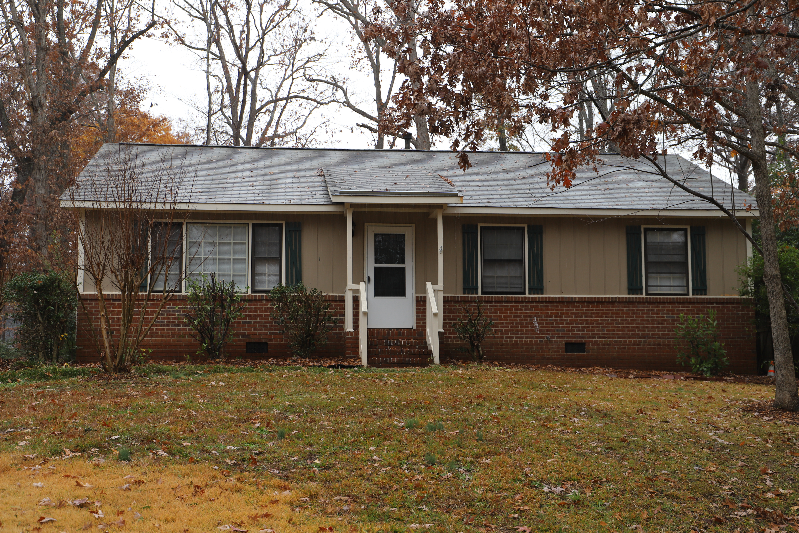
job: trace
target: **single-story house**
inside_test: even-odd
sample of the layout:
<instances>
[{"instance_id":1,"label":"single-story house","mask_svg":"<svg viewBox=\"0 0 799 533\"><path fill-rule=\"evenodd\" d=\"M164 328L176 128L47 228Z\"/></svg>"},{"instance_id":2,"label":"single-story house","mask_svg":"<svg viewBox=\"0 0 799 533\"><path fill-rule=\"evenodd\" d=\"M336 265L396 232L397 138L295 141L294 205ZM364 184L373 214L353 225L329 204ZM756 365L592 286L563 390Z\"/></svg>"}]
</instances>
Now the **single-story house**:
<instances>
[{"instance_id":1,"label":"single-story house","mask_svg":"<svg viewBox=\"0 0 799 533\"><path fill-rule=\"evenodd\" d=\"M686 193L660 176L647 162L603 154L597 166L581 169L570 188L547 185L548 160L540 153L470 152L471 168L461 171L455 153L444 151L264 148L106 143L81 174L76 188L62 196L62 206L81 211L85 225L91 223L94 210L114 208L91 184L104 179L113 160L122 156L136 163L141 180L164 162L184 173L176 190L176 207L187 216L170 235L183 260L174 267L189 277L214 272L219 278L236 281L249 305L227 352L242 357L288 357L286 342L272 317L268 291L278 284L303 283L326 293L341 326L330 335L324 354L350 356L363 365L417 365L464 357L463 347L454 330L455 321L478 302L495 325L484 347L487 358L520 363L677 370L674 332L680 314L699 315L715 308L733 372L756 372L754 309L738 295L737 267L753 254L749 242L716 207ZM662 161L672 177L732 208L749 229L758 212L754 199L676 154ZM177 357L198 350L181 315L187 285L180 283L146 342L152 357ZM97 358L81 313L77 355L82 361ZM84 277L79 286L90 313L98 313L94 286Z\"/></svg>"}]
</instances>

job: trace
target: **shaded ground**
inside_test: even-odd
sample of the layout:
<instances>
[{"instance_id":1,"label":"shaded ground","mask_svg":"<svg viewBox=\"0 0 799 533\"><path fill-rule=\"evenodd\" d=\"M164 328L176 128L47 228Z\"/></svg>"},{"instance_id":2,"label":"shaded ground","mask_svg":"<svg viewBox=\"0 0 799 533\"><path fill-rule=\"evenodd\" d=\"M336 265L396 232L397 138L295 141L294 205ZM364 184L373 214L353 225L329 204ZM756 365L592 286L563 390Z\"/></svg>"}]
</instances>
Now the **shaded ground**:
<instances>
[{"instance_id":1,"label":"shaded ground","mask_svg":"<svg viewBox=\"0 0 799 533\"><path fill-rule=\"evenodd\" d=\"M424 531L787 531L799 527L799 429L794 418L779 418L765 410L774 386L728 381L694 381L688 375L647 373L649 378L619 379L630 373L603 369L565 371L519 368L460 366L405 370L340 370L276 366L206 367L181 365L143 367L135 376L109 381L88 375L51 381L0 384L0 451L7 466L0 478L30 474L24 467L54 465L71 476L70 465L109 471L114 485L126 467L187 477L216 473L215 484L237 479L255 498L285 488L298 496L286 504L295 520L336 530ZM257 531L270 524L245 521L251 508L241 509L238 525L220 515L213 524ZM20 485L1 496L33 499L40 494ZM172 489L152 492L152 497L167 502L181 498ZM132 465L119 461L120 449L131 451ZM21 523L28 532L47 524ZM11 523L0 502L0 522ZM138 530L134 520L126 518L126 530ZM208 531L187 523L189 531ZM81 457L56 459L77 452Z\"/></svg>"}]
</instances>

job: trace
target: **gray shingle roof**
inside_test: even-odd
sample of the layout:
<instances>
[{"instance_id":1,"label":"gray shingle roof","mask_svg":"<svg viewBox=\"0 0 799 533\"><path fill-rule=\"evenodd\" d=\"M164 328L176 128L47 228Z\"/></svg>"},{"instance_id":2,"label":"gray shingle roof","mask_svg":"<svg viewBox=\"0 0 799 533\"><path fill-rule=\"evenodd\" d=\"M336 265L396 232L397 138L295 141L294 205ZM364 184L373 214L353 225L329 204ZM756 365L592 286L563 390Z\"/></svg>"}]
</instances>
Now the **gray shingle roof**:
<instances>
[{"instance_id":1,"label":"gray shingle roof","mask_svg":"<svg viewBox=\"0 0 799 533\"><path fill-rule=\"evenodd\" d=\"M177 197L177 202L256 205L330 205L332 197L349 191L428 194L435 195L457 191L464 199L455 205L466 207L647 210L656 209L713 209L710 204L684 192L660 176L646 161L629 159L616 155L603 155L596 171L591 167L581 168L571 188L548 187L546 175L550 167L543 154L510 152L478 152L468 154L472 167L465 171L459 170L455 153L441 151L294 149L106 144L79 175L77 188L64 194L63 200L102 200L105 171L122 159L135 163L141 180L155 183L168 167L181 176ZM670 175L693 189L714 197L728 207L744 208L756 204L752 197L736 189L680 156L666 156L664 164Z\"/></svg>"}]
</instances>

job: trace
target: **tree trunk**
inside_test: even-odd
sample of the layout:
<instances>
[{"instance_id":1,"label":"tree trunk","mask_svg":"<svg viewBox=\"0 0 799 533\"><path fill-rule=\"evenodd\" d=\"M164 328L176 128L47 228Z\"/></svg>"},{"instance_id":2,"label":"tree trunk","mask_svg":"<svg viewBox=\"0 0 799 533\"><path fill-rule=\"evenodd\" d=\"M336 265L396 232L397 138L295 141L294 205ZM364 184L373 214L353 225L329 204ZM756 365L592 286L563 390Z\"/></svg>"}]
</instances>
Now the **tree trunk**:
<instances>
[{"instance_id":1,"label":"tree trunk","mask_svg":"<svg viewBox=\"0 0 799 533\"><path fill-rule=\"evenodd\" d=\"M752 152L763 156L751 162L755 179L755 191L760 217L760 225L764 265L764 283L767 291L774 349L774 356L776 380L775 393L775 404L777 408L795 411L799 409L799 398L792 355L783 288L778 259L778 251L771 200L771 188L766 157L765 134L763 126L758 81L752 80L747 83L746 105L747 119L750 125Z\"/></svg>"},{"instance_id":2,"label":"tree trunk","mask_svg":"<svg viewBox=\"0 0 799 533\"><path fill-rule=\"evenodd\" d=\"M737 155L734 159L733 165L737 176L738 185L738 189L747 193L749 189L749 160L741 155Z\"/></svg>"}]
</instances>

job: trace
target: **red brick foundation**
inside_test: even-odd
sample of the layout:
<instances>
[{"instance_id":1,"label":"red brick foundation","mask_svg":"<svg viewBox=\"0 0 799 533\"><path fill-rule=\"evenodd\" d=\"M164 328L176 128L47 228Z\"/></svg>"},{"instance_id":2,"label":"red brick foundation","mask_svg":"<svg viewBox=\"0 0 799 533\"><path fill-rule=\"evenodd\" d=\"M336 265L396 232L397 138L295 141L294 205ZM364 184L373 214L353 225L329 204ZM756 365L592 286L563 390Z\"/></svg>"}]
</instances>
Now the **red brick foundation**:
<instances>
[{"instance_id":1,"label":"red brick foundation","mask_svg":"<svg viewBox=\"0 0 799 533\"><path fill-rule=\"evenodd\" d=\"M494 321L494 334L484 344L486 358L505 362L579 367L598 366L647 370L687 370L677 364L674 343L674 333L680 314L693 315L705 314L711 308L716 310L722 341L725 345L732 373L756 374L756 354L753 307L745 300L732 297L568 297L480 296L485 314ZM454 333L453 324L465 305L475 306L478 296L444 296L444 330L440 338L442 360L464 358L463 352L457 349L463 345ZM585 342L586 354L565 354L565 342Z\"/></svg>"},{"instance_id":2,"label":"red brick foundation","mask_svg":"<svg viewBox=\"0 0 799 533\"><path fill-rule=\"evenodd\" d=\"M674 332L680 313L697 316L715 308L733 373L756 374L755 334L753 329L754 311L747 301L732 297L570 297L480 296L485 312L494 322L494 334L485 343L485 355L490 360L517 363L570 366L601 366L650 370L685 370L675 362ZM231 357L253 358L287 358L290 353L278 326L271 316L272 307L267 295L243 296L248 305L244 315L235 325L236 333L227 350ZM181 317L186 295L174 295L161 314L143 346L152 360L194 358L199 346ZM339 325L328 337L328 343L318 355L358 357L358 297L354 297L354 332L344 335L344 295L327 295ZM464 305L474 305L478 296L444 296L444 332L440 335L441 360L464 359L463 343L454 334L453 326ZM77 359L82 362L97 361L99 355L88 332L86 314L79 309ZM416 331L411 331L413 339L424 338L426 298L418 295L416 305ZM246 342L268 342L268 354L246 354ZM99 315L98 301L95 295L83 295L84 302L92 318ZM585 342L585 354L565 354L565 342ZM119 314L119 299L112 296L110 300L110 314ZM150 303L151 312L156 308L158 301Z\"/></svg>"},{"instance_id":3,"label":"red brick foundation","mask_svg":"<svg viewBox=\"0 0 799 533\"><path fill-rule=\"evenodd\" d=\"M247 303L243 317L234 323L234 337L227 347L228 357L250 359L287 358L291 355L280 328L271 315L272 305L267 295L246 295L241 298ZM186 304L186 295L173 295L165 306L142 346L147 351L149 360L185 360L187 356L195 360L200 344L191 337L192 330L185 323L182 309ZM328 334L328 343L317 352L320 357L345 355L345 342L343 329L344 295L326 295L333 313L338 319L338 326ZM78 306L77 358L78 362L91 362L99 360L99 355L89 330L86 312ZM95 294L82 295L83 303L94 323L98 325L99 303ZM268 342L268 352L263 354L247 354L246 347L248 342ZM106 296L109 307L111 317L120 315L120 301L117 295ZM159 304L157 296L148 305L148 316L152 317ZM357 339L354 352L357 357Z\"/></svg>"}]
</instances>

